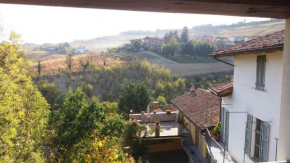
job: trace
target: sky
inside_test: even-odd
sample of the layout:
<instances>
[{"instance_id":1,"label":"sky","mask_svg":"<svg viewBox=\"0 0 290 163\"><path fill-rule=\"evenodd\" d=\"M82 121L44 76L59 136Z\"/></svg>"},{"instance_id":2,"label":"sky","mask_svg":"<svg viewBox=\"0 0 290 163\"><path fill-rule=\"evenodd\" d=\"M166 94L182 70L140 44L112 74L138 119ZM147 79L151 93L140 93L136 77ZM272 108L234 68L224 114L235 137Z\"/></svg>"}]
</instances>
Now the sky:
<instances>
[{"instance_id":1,"label":"sky","mask_svg":"<svg viewBox=\"0 0 290 163\"><path fill-rule=\"evenodd\" d=\"M0 4L0 17L5 30L5 36L7 37L12 29L13 30L20 34L23 41L27 43L35 43L39 44L48 43L70 42L77 39L91 39L104 36L116 35L122 32L132 30L147 30L154 31L157 29L180 29L186 26L190 28L197 25L208 24L218 25L219 24L230 24L245 20L246 22L268 20L264 18L235 17L233 16L217 16L209 15L165 13L148 12L126 11L115 10L93 9L58 7L37 6Z\"/></svg>"}]
</instances>

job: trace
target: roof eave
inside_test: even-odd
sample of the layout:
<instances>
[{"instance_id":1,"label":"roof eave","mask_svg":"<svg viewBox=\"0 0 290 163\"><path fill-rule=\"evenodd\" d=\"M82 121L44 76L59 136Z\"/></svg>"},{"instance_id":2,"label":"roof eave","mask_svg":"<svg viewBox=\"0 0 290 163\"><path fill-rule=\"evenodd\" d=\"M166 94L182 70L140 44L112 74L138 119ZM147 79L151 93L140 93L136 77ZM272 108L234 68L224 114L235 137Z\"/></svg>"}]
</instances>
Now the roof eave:
<instances>
[{"instance_id":1,"label":"roof eave","mask_svg":"<svg viewBox=\"0 0 290 163\"><path fill-rule=\"evenodd\" d=\"M211 56L215 59L228 56L244 55L249 55L249 53L258 53L269 52L267 53L278 50L281 51L283 51L284 46L276 46L274 47L264 48L260 49L246 50L239 51L226 53L216 54L212 54L208 55Z\"/></svg>"}]
</instances>

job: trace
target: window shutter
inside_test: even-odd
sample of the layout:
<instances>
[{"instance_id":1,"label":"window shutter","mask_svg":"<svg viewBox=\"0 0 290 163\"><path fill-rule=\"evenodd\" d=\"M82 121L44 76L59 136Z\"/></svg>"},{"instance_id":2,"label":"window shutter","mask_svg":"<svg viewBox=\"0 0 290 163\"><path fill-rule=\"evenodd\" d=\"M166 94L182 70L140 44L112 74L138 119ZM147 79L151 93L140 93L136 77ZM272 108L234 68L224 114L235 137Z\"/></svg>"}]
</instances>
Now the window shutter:
<instances>
[{"instance_id":1,"label":"window shutter","mask_svg":"<svg viewBox=\"0 0 290 163\"><path fill-rule=\"evenodd\" d=\"M266 60L266 56L261 56L261 77L260 81L261 79L260 84L261 84L260 86L263 90L265 86L265 68Z\"/></svg>"},{"instance_id":2,"label":"window shutter","mask_svg":"<svg viewBox=\"0 0 290 163\"><path fill-rule=\"evenodd\" d=\"M251 149L251 142L252 132L252 128L253 116L248 114L247 117L246 129L245 138L245 154L249 155L250 157Z\"/></svg>"},{"instance_id":3,"label":"window shutter","mask_svg":"<svg viewBox=\"0 0 290 163\"><path fill-rule=\"evenodd\" d=\"M270 128L270 124L266 122L262 122L261 129L261 135L262 133L261 138L262 136L261 143L261 161L263 162L267 162L268 160L268 148L269 136Z\"/></svg>"}]
</instances>

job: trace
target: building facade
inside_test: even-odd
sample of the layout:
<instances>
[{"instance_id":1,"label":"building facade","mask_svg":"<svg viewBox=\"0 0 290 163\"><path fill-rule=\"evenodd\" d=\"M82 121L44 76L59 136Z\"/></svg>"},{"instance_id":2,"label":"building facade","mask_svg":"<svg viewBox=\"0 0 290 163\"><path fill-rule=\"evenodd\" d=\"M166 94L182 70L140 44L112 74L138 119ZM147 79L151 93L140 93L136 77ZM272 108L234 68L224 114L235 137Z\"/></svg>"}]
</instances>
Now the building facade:
<instances>
[{"instance_id":1,"label":"building facade","mask_svg":"<svg viewBox=\"0 0 290 163\"><path fill-rule=\"evenodd\" d=\"M269 35L218 51L213 54L215 58L226 56L232 56L235 58L234 65L234 81L232 87L232 93L222 96L218 94L221 91L229 90L230 87L226 87L223 85L215 86L211 89L214 94L222 97L221 111L222 133L223 140L226 144L227 150L234 159L238 162L267 162L276 161L279 150L278 142L281 135L279 135L281 114L280 115L281 107L282 78L283 66L283 53L284 31L280 31Z\"/></svg>"}]
</instances>

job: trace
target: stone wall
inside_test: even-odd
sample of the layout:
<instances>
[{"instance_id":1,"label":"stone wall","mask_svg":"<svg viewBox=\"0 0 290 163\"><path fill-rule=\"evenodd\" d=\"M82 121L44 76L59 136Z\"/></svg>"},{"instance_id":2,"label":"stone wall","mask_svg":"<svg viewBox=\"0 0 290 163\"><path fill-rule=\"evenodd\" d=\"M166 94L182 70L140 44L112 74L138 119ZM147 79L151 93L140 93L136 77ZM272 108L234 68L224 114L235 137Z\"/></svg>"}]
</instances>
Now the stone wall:
<instances>
[{"instance_id":1,"label":"stone wall","mask_svg":"<svg viewBox=\"0 0 290 163\"><path fill-rule=\"evenodd\" d=\"M169 115L166 114L166 112L157 112L156 114L152 113L150 113L150 119L146 117L149 115L147 113L141 114L130 114L129 117L131 118L133 117L141 123L145 123L158 121L163 122L176 121L177 116L177 112L171 112L171 114Z\"/></svg>"}]
</instances>

